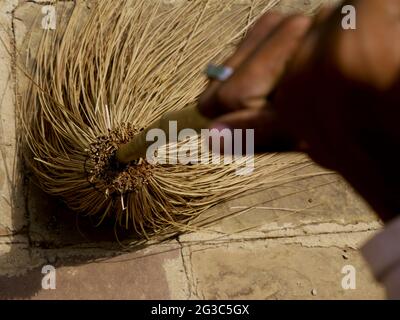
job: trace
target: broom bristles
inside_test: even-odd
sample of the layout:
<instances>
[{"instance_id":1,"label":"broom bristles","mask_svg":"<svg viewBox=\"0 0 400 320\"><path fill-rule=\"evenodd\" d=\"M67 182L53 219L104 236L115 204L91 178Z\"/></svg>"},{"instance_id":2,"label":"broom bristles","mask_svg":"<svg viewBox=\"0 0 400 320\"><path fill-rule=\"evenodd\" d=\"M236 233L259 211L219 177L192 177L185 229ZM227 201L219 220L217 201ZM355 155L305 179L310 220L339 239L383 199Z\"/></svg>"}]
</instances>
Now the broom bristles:
<instances>
[{"instance_id":1,"label":"broom bristles","mask_svg":"<svg viewBox=\"0 0 400 320\"><path fill-rule=\"evenodd\" d=\"M110 158L120 145L127 142L139 131L168 111L178 110L195 101L207 83L202 71L210 61L219 62L225 57L258 15L274 6L278 1L252 1L250 5L234 5L229 1L192 1L179 5L166 5L159 1L122 0L118 1L100 1L83 24L79 9L75 9L66 27L56 31L44 33L32 73L32 83L22 110L25 140L32 154L29 160L41 186L48 193L62 197L73 211L99 217L99 224L105 217L114 217L117 225L130 229L138 236L148 238L189 228L189 221L211 207L265 183L276 184L288 178L281 173L290 166L300 167L309 161L302 157L271 154L255 157L255 173L245 176L237 176L236 171L240 164L152 165L145 161L129 165L120 171L110 170ZM192 142L198 147L202 141L197 139ZM178 146L170 145L170 150Z\"/></svg>"}]
</instances>

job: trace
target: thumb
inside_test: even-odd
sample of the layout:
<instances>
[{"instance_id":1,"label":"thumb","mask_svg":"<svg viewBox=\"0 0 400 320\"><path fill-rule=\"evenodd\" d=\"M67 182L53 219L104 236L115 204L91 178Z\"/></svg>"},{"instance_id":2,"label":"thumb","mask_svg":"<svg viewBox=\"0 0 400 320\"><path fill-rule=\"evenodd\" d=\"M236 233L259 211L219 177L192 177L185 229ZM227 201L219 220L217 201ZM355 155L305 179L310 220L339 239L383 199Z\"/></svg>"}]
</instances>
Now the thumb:
<instances>
[{"instance_id":1,"label":"thumb","mask_svg":"<svg viewBox=\"0 0 400 320\"><path fill-rule=\"evenodd\" d=\"M211 136L214 141L219 140L221 148L220 153L223 154L222 146L224 146L224 138L222 132L230 131L230 142L225 141L225 143L233 143L231 150L235 150L234 146L243 146L237 150L247 150L246 147L249 143L254 143L254 152L258 153L265 152L281 152L296 151L297 141L287 131L280 122L276 113L267 107L262 109L246 109L224 115L216 119L211 126ZM245 133L252 129L254 130L254 141L250 141L249 136Z\"/></svg>"}]
</instances>

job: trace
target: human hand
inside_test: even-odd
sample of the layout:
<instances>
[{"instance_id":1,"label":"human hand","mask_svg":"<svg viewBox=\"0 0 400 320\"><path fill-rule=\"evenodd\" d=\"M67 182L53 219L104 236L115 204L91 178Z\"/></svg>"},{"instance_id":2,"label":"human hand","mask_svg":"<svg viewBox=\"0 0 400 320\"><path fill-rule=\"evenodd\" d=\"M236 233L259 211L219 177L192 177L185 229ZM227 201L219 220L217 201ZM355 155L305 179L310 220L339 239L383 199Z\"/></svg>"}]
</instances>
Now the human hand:
<instances>
[{"instance_id":1,"label":"human hand","mask_svg":"<svg viewBox=\"0 0 400 320\"><path fill-rule=\"evenodd\" d=\"M400 146L400 130L397 123L400 115L399 73L400 65L400 2L396 0L365 0L349 2L357 9L357 30L345 30L341 28L342 15L339 9L331 14L321 14L308 33L310 21L299 17L282 19L272 27L265 38L259 37L261 43L253 47L250 54L238 54L239 59L233 59L236 72L226 83L211 83L209 90L200 98L200 110L206 115L216 118L214 126L218 128L255 128L255 151L300 150L306 152L318 163L341 173L366 199L384 220L388 220L400 212L400 189L398 182L400 178L399 157L397 150ZM263 17L264 21L268 21L269 17Z\"/></svg>"},{"instance_id":2,"label":"human hand","mask_svg":"<svg viewBox=\"0 0 400 320\"><path fill-rule=\"evenodd\" d=\"M285 71L292 57L299 47L303 38L311 24L311 18L299 15L287 16L277 13L268 13L261 17L250 31L233 55L225 61L224 66L232 67L236 72L225 82L212 80L207 89L199 98L199 109L202 114L217 121L227 121L230 128L257 128L257 134L260 139L256 139L256 149L261 150L265 147L281 148L287 142L283 132L280 132L271 118L270 109L268 105L268 96L272 93Z\"/></svg>"}]
</instances>

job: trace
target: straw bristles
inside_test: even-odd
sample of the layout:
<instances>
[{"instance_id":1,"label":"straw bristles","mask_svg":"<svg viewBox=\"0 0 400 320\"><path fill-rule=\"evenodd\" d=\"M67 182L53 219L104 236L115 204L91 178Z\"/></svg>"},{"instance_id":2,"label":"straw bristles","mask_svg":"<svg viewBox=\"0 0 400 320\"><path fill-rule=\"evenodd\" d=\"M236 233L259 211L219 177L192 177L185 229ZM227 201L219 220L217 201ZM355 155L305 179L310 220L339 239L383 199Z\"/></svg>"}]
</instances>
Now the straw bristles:
<instances>
[{"instance_id":1,"label":"straw bristles","mask_svg":"<svg viewBox=\"0 0 400 320\"><path fill-rule=\"evenodd\" d=\"M85 22L77 8L65 28L44 33L31 76L31 86L22 107L25 141L31 151L28 159L41 187L50 194L62 197L71 209L77 212L98 217L99 224L106 216L115 219L117 225L132 230L134 234L144 238L184 229L190 220L208 208L258 186L262 183L278 183L289 178L282 173L289 167L298 168L307 164L307 160L297 156L289 157L275 154L255 157L255 173L245 176L236 175L236 170L241 164L220 165L212 164L184 165L180 164L152 165L143 160L116 170L112 165L112 153L135 134L168 111L178 110L195 101L207 84L202 72L209 61L220 62L229 52L232 44L236 43L258 15L274 6L278 1L252 1L248 4L232 5L232 1L185 1L178 5L168 5L158 0L120 0L116 1L99 1ZM200 138L190 141L199 146ZM169 152L178 146L170 144Z\"/></svg>"}]
</instances>

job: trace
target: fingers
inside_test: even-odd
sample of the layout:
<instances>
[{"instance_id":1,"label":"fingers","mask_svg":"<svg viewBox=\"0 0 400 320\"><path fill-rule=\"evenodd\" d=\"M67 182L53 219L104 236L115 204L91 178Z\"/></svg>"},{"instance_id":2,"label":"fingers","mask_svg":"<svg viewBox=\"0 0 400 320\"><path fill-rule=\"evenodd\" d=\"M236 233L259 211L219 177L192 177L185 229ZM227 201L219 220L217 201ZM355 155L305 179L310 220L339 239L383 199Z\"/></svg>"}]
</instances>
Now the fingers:
<instances>
[{"instance_id":1,"label":"fingers","mask_svg":"<svg viewBox=\"0 0 400 320\"><path fill-rule=\"evenodd\" d=\"M232 129L242 129L242 135L231 134L233 146L239 144L244 146L242 150L246 150L246 144L253 143L255 152L296 151L297 142L284 129L273 110L266 108L266 97L274 88L285 71L288 63L300 45L301 41L311 25L311 19L303 16L292 16L284 19L277 17L263 20L253 30L239 48L236 54L227 60L227 65L233 67L240 63L233 76L224 83L215 82L200 100L199 108L202 113L211 118L217 118L213 127L219 130L225 128ZM245 131L247 129L254 129L254 142L247 141ZM258 27L269 25L267 34L262 33ZM221 140L220 146L225 145ZM204 110L210 112L204 114ZM221 148L220 152L225 153Z\"/></svg>"},{"instance_id":2,"label":"fingers","mask_svg":"<svg viewBox=\"0 0 400 320\"><path fill-rule=\"evenodd\" d=\"M239 67L273 31L285 18L282 14L276 12L274 13L269 13L264 15L258 19L254 26L248 33L238 47L234 54L225 61L224 65L226 65L235 68Z\"/></svg>"},{"instance_id":3,"label":"fingers","mask_svg":"<svg viewBox=\"0 0 400 320\"><path fill-rule=\"evenodd\" d=\"M234 64L244 59L243 63L236 69L234 74L225 82L216 84L201 97L199 101L199 108L201 113L210 118L215 118L224 114L246 108L261 108L265 106L266 98L268 94L272 91L284 72L292 56L299 46L303 38L311 24L311 19L304 16L292 16L280 21L278 25L256 46L254 39L259 39L262 37L256 31L248 41L257 48L245 58L249 51L244 49L245 42L236 58L231 58L231 62ZM271 28L279 19L275 18L274 22L268 21Z\"/></svg>"},{"instance_id":4,"label":"fingers","mask_svg":"<svg viewBox=\"0 0 400 320\"><path fill-rule=\"evenodd\" d=\"M262 16L255 24L243 40L236 50L223 64L234 69L238 68L250 55L272 32L283 20L284 16L279 13L267 13ZM214 117L213 112L213 106L208 103L216 93L221 84L221 82L213 80L209 83L208 87L199 99L202 113L210 118Z\"/></svg>"},{"instance_id":5,"label":"fingers","mask_svg":"<svg viewBox=\"0 0 400 320\"><path fill-rule=\"evenodd\" d=\"M323 29L326 28L326 23L338 9L334 6L328 5L323 5L313 20L312 24L309 28L309 32L302 42L301 46L297 52L294 56L288 68L290 74L300 68L303 68L306 63L312 60L312 56L318 53L315 49L318 43L321 39L321 34ZM326 41L333 41L330 39L326 39Z\"/></svg>"},{"instance_id":6,"label":"fingers","mask_svg":"<svg viewBox=\"0 0 400 320\"><path fill-rule=\"evenodd\" d=\"M247 109L227 114L217 119L211 128L220 131L227 129L231 131L232 142L233 146L238 145L243 146L241 149L243 153L247 150L247 145L250 143L254 145L254 152L277 152L292 151L296 150L297 143L285 130L281 125L276 113L272 110L267 108L265 109ZM249 136L246 136L246 130L254 128L254 141L249 141ZM224 154L226 150L221 149L219 153ZM221 141L220 146L225 146ZM234 150L236 148L233 147L230 149Z\"/></svg>"},{"instance_id":7,"label":"fingers","mask_svg":"<svg viewBox=\"0 0 400 320\"><path fill-rule=\"evenodd\" d=\"M293 16L284 20L280 25L266 41L260 45L256 51L246 60L229 80L221 86L218 94L219 101L235 110L241 109L245 107L253 107L257 108L264 107L265 102L265 98L274 88L285 71L288 63L301 44L301 41L311 25L311 19L304 16ZM259 101L259 103L254 102Z\"/></svg>"}]
</instances>

